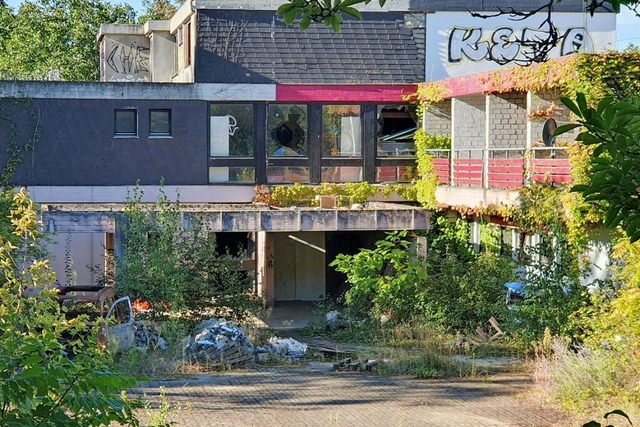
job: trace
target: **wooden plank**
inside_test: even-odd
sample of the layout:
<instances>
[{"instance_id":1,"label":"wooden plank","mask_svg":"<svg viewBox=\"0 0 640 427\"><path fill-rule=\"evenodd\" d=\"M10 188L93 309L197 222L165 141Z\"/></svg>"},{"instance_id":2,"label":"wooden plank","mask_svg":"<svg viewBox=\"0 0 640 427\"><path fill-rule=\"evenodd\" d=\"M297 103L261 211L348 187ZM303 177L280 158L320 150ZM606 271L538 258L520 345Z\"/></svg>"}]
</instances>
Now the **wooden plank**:
<instances>
[{"instance_id":1,"label":"wooden plank","mask_svg":"<svg viewBox=\"0 0 640 427\"><path fill-rule=\"evenodd\" d=\"M548 173L554 175L570 175L571 173L571 168L569 167L542 167L534 166L533 171L533 173L538 175L542 174L546 174Z\"/></svg>"},{"instance_id":2,"label":"wooden plank","mask_svg":"<svg viewBox=\"0 0 640 427\"><path fill-rule=\"evenodd\" d=\"M522 159L489 159L488 161L489 165L510 166L512 165L517 166L523 166L524 164L524 160Z\"/></svg>"},{"instance_id":3,"label":"wooden plank","mask_svg":"<svg viewBox=\"0 0 640 427\"><path fill-rule=\"evenodd\" d=\"M524 167L522 166L501 166L489 165L488 169L489 173L493 172L500 173L518 173L523 174L524 172Z\"/></svg>"}]
</instances>

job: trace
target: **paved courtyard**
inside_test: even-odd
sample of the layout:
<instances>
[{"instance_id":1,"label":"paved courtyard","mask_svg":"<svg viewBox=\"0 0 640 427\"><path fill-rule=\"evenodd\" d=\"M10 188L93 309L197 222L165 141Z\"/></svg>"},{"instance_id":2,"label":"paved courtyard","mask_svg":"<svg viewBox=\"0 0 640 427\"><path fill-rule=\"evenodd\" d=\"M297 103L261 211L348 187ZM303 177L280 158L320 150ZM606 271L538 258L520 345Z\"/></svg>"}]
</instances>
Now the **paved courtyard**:
<instances>
[{"instance_id":1,"label":"paved courtyard","mask_svg":"<svg viewBox=\"0 0 640 427\"><path fill-rule=\"evenodd\" d=\"M186 378L146 383L135 392L144 394L152 402L157 403L161 385L165 387L166 396L174 404L181 403L182 409L176 412L172 419L178 426L438 426L564 426L572 424L562 414L541 406L527 395L532 386L525 375L499 375L489 379L419 380L359 373L328 372L325 364L313 364L307 367L266 368L201 375Z\"/></svg>"}]
</instances>

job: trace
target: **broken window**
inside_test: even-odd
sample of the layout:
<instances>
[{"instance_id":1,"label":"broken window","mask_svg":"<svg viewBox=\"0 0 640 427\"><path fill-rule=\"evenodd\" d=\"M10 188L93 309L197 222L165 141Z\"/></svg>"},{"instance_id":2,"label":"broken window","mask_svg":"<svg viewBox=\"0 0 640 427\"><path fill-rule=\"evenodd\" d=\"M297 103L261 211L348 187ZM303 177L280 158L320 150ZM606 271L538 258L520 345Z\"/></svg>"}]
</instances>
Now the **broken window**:
<instances>
[{"instance_id":1,"label":"broken window","mask_svg":"<svg viewBox=\"0 0 640 427\"><path fill-rule=\"evenodd\" d=\"M418 120L415 107L410 105L378 105L377 110L378 139L377 146L376 175L376 182L410 182L417 178L417 170L415 166L415 152L414 137L418 127Z\"/></svg>"},{"instance_id":2,"label":"broken window","mask_svg":"<svg viewBox=\"0 0 640 427\"><path fill-rule=\"evenodd\" d=\"M267 152L270 157L306 156L307 148L306 144L307 142L306 134L307 130L307 105L294 105L272 104L268 106L267 125L267 139L268 143Z\"/></svg>"},{"instance_id":3,"label":"broken window","mask_svg":"<svg viewBox=\"0 0 640 427\"><path fill-rule=\"evenodd\" d=\"M408 105L386 105L382 106L378 106L378 113L377 117L378 125L378 141L377 152L378 156L391 157L411 157L415 155L414 136L418 128L418 120L415 107Z\"/></svg>"},{"instance_id":4,"label":"broken window","mask_svg":"<svg viewBox=\"0 0 640 427\"><path fill-rule=\"evenodd\" d=\"M137 109L116 109L114 119L114 136L122 136L135 137L138 135L137 126Z\"/></svg>"}]
</instances>

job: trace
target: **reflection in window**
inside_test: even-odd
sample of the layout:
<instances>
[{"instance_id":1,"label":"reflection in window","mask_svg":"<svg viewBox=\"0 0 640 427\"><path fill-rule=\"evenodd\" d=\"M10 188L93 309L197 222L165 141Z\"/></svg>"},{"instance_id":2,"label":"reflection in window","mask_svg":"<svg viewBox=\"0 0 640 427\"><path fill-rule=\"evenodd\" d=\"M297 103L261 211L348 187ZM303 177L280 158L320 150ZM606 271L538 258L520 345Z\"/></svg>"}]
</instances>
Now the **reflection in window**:
<instances>
[{"instance_id":1,"label":"reflection in window","mask_svg":"<svg viewBox=\"0 0 640 427\"><path fill-rule=\"evenodd\" d=\"M209 167L209 183L213 184L218 183L226 183L249 184L255 183L255 168L251 167Z\"/></svg>"},{"instance_id":2,"label":"reflection in window","mask_svg":"<svg viewBox=\"0 0 640 427\"><path fill-rule=\"evenodd\" d=\"M410 182L413 180L418 179L417 169L412 166L381 166L376 168L376 182Z\"/></svg>"},{"instance_id":3,"label":"reflection in window","mask_svg":"<svg viewBox=\"0 0 640 427\"><path fill-rule=\"evenodd\" d=\"M137 109L115 109L114 134L117 136L137 136Z\"/></svg>"},{"instance_id":4,"label":"reflection in window","mask_svg":"<svg viewBox=\"0 0 640 427\"><path fill-rule=\"evenodd\" d=\"M249 157L254 155L254 139L255 135L254 124L254 112L252 104L212 104L210 108L210 156L214 157L221 156L242 156Z\"/></svg>"},{"instance_id":5,"label":"reflection in window","mask_svg":"<svg viewBox=\"0 0 640 427\"><path fill-rule=\"evenodd\" d=\"M268 109L267 122L267 152L268 156L306 156L307 109L306 105L297 105L271 104Z\"/></svg>"},{"instance_id":6,"label":"reflection in window","mask_svg":"<svg viewBox=\"0 0 640 427\"><path fill-rule=\"evenodd\" d=\"M149 112L150 121L149 124L149 132L150 136L171 136L171 109L150 109Z\"/></svg>"},{"instance_id":7,"label":"reflection in window","mask_svg":"<svg viewBox=\"0 0 640 427\"><path fill-rule=\"evenodd\" d=\"M309 167L276 166L269 166L267 169L267 181L270 183L309 183Z\"/></svg>"},{"instance_id":8,"label":"reflection in window","mask_svg":"<svg viewBox=\"0 0 640 427\"><path fill-rule=\"evenodd\" d=\"M378 143L377 152L378 156L389 156L398 157L415 155L415 151L413 139L417 128L417 118L415 107L407 105L386 105L382 106L378 106Z\"/></svg>"},{"instance_id":9,"label":"reflection in window","mask_svg":"<svg viewBox=\"0 0 640 427\"><path fill-rule=\"evenodd\" d=\"M362 181L362 167L358 166L331 166L329 167L322 167L321 172L321 181L326 182L358 182Z\"/></svg>"},{"instance_id":10,"label":"reflection in window","mask_svg":"<svg viewBox=\"0 0 640 427\"><path fill-rule=\"evenodd\" d=\"M324 105L322 108L322 157L361 157L361 129L360 106L356 105Z\"/></svg>"}]
</instances>

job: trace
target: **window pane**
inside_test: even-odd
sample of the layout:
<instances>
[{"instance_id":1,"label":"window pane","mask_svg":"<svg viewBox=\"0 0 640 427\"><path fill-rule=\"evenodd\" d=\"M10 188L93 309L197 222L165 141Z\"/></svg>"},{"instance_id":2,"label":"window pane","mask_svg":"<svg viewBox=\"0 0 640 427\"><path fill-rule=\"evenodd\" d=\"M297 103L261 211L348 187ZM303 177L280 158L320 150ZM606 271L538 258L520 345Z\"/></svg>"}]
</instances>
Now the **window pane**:
<instances>
[{"instance_id":1,"label":"window pane","mask_svg":"<svg viewBox=\"0 0 640 427\"><path fill-rule=\"evenodd\" d=\"M210 109L210 156L237 156L250 157L254 155L255 136L254 123L254 113L253 104L211 104Z\"/></svg>"},{"instance_id":2,"label":"window pane","mask_svg":"<svg viewBox=\"0 0 640 427\"><path fill-rule=\"evenodd\" d=\"M361 157L361 129L360 106L356 105L326 105L322 107L322 157Z\"/></svg>"},{"instance_id":3,"label":"window pane","mask_svg":"<svg viewBox=\"0 0 640 427\"><path fill-rule=\"evenodd\" d=\"M268 156L306 156L307 109L306 105L294 105L272 104L268 106L267 127L267 150Z\"/></svg>"},{"instance_id":4,"label":"window pane","mask_svg":"<svg viewBox=\"0 0 640 427\"><path fill-rule=\"evenodd\" d=\"M161 110L150 110L150 124L149 133L153 135L162 135L166 136L171 135L171 110L167 109Z\"/></svg>"},{"instance_id":5,"label":"window pane","mask_svg":"<svg viewBox=\"0 0 640 427\"><path fill-rule=\"evenodd\" d=\"M412 180L417 178L417 171L415 167L409 166L382 166L380 167L376 167L376 182L411 182Z\"/></svg>"},{"instance_id":6,"label":"window pane","mask_svg":"<svg viewBox=\"0 0 640 427\"><path fill-rule=\"evenodd\" d=\"M120 110L115 110L115 135L137 135L137 110L133 109L122 109Z\"/></svg>"},{"instance_id":7,"label":"window pane","mask_svg":"<svg viewBox=\"0 0 640 427\"><path fill-rule=\"evenodd\" d=\"M362 181L362 168L358 166L343 166L335 167L322 167L322 171L321 180L324 182L358 182Z\"/></svg>"},{"instance_id":8,"label":"window pane","mask_svg":"<svg viewBox=\"0 0 640 427\"><path fill-rule=\"evenodd\" d=\"M415 107L407 105L386 105L382 106L378 106L378 143L377 152L378 156L387 157L414 157L415 151L413 138L417 128L417 119Z\"/></svg>"},{"instance_id":9,"label":"window pane","mask_svg":"<svg viewBox=\"0 0 640 427\"><path fill-rule=\"evenodd\" d=\"M209 167L209 183L244 183L251 184L255 183L255 168L251 167Z\"/></svg>"},{"instance_id":10,"label":"window pane","mask_svg":"<svg viewBox=\"0 0 640 427\"><path fill-rule=\"evenodd\" d=\"M309 167L287 167L274 166L267 168L267 181L270 183L309 183Z\"/></svg>"}]
</instances>

